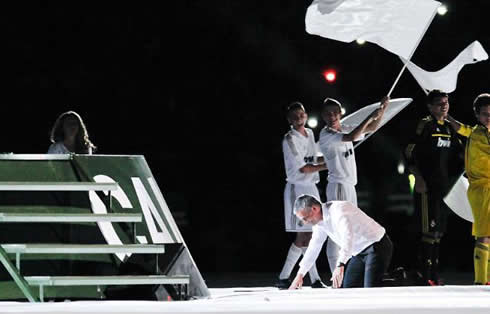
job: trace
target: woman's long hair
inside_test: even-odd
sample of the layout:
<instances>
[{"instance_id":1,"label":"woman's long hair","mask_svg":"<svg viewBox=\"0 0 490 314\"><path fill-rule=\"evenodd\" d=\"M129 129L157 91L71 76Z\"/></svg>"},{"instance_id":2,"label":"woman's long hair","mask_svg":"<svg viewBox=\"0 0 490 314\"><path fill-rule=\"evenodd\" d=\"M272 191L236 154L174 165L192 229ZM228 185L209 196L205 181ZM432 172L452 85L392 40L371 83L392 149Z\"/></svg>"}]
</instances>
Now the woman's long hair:
<instances>
[{"instance_id":1,"label":"woman's long hair","mask_svg":"<svg viewBox=\"0 0 490 314\"><path fill-rule=\"evenodd\" d=\"M87 129L80 115L73 111L68 111L61 114L56 120L51 130L50 135L50 141L53 143L59 142L63 142L65 136L63 126L65 119L70 116L77 118L79 128L76 136L75 145L75 153L79 153L86 154L90 152L90 150L95 151L96 147L90 140L88 134Z\"/></svg>"}]
</instances>

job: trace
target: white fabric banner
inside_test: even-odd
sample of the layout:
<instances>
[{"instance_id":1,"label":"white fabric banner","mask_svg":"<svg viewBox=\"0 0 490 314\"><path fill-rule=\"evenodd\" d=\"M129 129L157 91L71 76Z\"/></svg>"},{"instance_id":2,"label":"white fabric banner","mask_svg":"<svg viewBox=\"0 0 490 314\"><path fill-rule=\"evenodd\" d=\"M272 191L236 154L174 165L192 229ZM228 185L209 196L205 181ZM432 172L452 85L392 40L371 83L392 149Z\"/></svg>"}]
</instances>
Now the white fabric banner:
<instances>
[{"instance_id":1,"label":"white fabric banner","mask_svg":"<svg viewBox=\"0 0 490 314\"><path fill-rule=\"evenodd\" d=\"M408 60L431 22L440 3L432 0L314 0L307 10L305 21L306 30L309 34L316 35L345 42L351 42L357 39L362 39L377 44L383 48Z\"/></svg>"},{"instance_id":2,"label":"white fabric banner","mask_svg":"<svg viewBox=\"0 0 490 314\"><path fill-rule=\"evenodd\" d=\"M468 64L473 64L488 59L488 55L482 46L478 41L475 41L461 52L459 54L455 59L441 70L433 72L426 71L409 61L407 67L421 87L426 91L430 91L434 89L439 89L448 93L453 92L456 88L458 75L463 67ZM405 62L408 62L403 58L401 59Z\"/></svg>"},{"instance_id":3,"label":"white fabric banner","mask_svg":"<svg viewBox=\"0 0 490 314\"><path fill-rule=\"evenodd\" d=\"M444 201L452 211L462 218L470 222L474 222L472 211L467 196L467 192L469 185L468 179L462 175L458 180L444 199Z\"/></svg>"},{"instance_id":4,"label":"white fabric banner","mask_svg":"<svg viewBox=\"0 0 490 314\"><path fill-rule=\"evenodd\" d=\"M354 147L355 148L358 146L378 130L389 121L403 109L411 103L414 100L410 98L397 98L395 99L391 99L388 106L386 108L382 118L380 124L376 130L366 135L361 141L356 143ZM354 112L343 118L342 117L341 123L343 124L355 126L359 125L373 111L380 106L380 102L379 102L366 106Z\"/></svg>"}]
</instances>

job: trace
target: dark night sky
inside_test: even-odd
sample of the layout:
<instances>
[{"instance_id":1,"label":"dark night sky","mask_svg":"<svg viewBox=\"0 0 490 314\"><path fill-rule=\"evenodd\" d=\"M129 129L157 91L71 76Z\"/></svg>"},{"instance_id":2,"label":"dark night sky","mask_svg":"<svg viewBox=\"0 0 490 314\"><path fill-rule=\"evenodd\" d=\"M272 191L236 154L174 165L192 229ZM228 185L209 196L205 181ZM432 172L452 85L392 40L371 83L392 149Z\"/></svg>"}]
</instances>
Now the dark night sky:
<instances>
[{"instance_id":1,"label":"dark night sky","mask_svg":"<svg viewBox=\"0 0 490 314\"><path fill-rule=\"evenodd\" d=\"M182 230L198 265L204 271L279 271L291 239L283 230L282 197L285 177L281 149L281 138L288 128L284 115L284 107L293 100L301 100L313 116L317 106L327 96L337 98L351 111L377 101L388 92L402 66L401 61L394 55L372 44L361 46L334 41L307 34L304 30L304 14L311 0L303 1L205 1L197 0L150 3L88 4L84 2L30 2L18 7L3 10L1 72L3 79L1 101L3 151L18 153L44 153L49 146L48 133L55 119L63 111L74 110L80 113L100 154L136 154L145 156L172 211L185 212L188 222ZM388 228L399 248L394 262L402 265L414 241L414 234L406 216L385 211L387 195L405 187L405 178L396 174L396 166L407 137L417 118L425 114L424 94L407 70L391 97L413 97L415 102L357 150L358 171L360 178L359 190L368 190L375 196L369 213ZM462 1L444 1L450 9L446 17L436 16L412 60L424 69L434 71L443 67L471 42L478 40L490 52L490 41L487 24L490 5L486 0ZM461 72L457 91L451 95L451 113L463 122L474 123L470 104L477 94L489 91L489 61L465 67ZM456 243L467 260L447 261L450 267L471 270L471 249L470 225L453 216L446 243ZM320 73L328 67L336 67L339 77L334 85L327 84Z\"/></svg>"}]
</instances>

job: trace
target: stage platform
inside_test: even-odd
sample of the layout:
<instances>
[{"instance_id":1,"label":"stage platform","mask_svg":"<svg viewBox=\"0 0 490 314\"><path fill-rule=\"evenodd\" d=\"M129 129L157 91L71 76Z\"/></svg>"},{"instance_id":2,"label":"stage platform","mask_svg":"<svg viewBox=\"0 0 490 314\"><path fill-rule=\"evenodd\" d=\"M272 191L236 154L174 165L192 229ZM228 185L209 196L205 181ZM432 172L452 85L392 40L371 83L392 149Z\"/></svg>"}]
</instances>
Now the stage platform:
<instances>
[{"instance_id":1,"label":"stage platform","mask_svg":"<svg viewBox=\"0 0 490 314\"><path fill-rule=\"evenodd\" d=\"M183 301L64 301L40 303L16 302L0 302L0 313L88 313L92 314L103 313L229 313L252 314L265 313L269 314L278 313L355 313L400 314L409 313L426 314L449 313L460 314L490 314L490 286L458 285L448 285L437 287L420 287L416 286L361 289L312 289L308 287L293 291L285 290L279 290L274 287L250 287L210 288L211 298Z\"/></svg>"}]
</instances>

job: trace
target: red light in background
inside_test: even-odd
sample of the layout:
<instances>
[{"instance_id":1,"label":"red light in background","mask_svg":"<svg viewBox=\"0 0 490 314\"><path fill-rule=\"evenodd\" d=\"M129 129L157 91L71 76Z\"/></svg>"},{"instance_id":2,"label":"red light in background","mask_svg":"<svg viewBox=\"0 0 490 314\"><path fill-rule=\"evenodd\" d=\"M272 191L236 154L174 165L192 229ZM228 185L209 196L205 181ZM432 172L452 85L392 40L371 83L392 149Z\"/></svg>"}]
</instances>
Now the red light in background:
<instances>
[{"instance_id":1,"label":"red light in background","mask_svg":"<svg viewBox=\"0 0 490 314\"><path fill-rule=\"evenodd\" d=\"M331 70L326 70L323 74L327 82L331 83L335 82L336 78L336 72L337 71L329 69Z\"/></svg>"}]
</instances>

